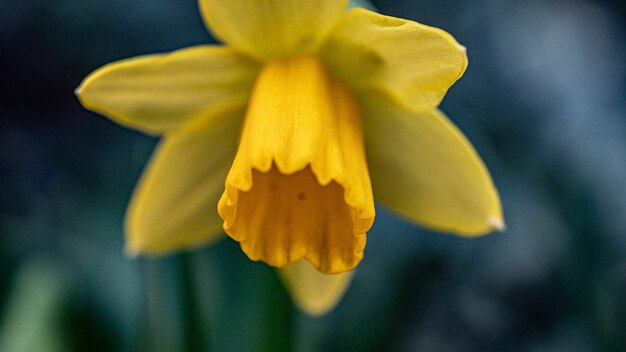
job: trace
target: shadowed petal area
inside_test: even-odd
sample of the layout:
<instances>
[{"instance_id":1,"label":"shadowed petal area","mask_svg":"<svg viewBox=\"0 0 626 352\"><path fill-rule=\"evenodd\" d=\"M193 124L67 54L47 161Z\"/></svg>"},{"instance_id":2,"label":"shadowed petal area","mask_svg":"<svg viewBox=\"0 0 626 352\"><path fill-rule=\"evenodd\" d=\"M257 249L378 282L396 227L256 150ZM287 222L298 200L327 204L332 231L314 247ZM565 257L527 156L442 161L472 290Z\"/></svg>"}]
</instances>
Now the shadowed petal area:
<instances>
[{"instance_id":1,"label":"shadowed petal area","mask_svg":"<svg viewBox=\"0 0 626 352\"><path fill-rule=\"evenodd\" d=\"M135 254L154 254L167 253L175 250L203 245L223 237L222 222L217 213L216 206L224 188L224 181L236 152L237 138L245 108L243 104L215 106L200 119L182 129L167 135L160 144L142 177L129 206L126 223L128 252Z\"/></svg>"},{"instance_id":2,"label":"shadowed petal area","mask_svg":"<svg viewBox=\"0 0 626 352\"><path fill-rule=\"evenodd\" d=\"M375 213L363 142L363 137L358 107L349 91L329 74L318 58L306 56L286 60L269 62L261 71L254 88L248 109L236 158L226 180L226 189L218 205L219 214L224 220L224 229L231 237L240 242L243 251L253 260L261 260L273 266L283 267L305 258L323 273L336 273L352 269L362 258L366 233L372 225Z\"/></svg>"},{"instance_id":3,"label":"shadowed petal area","mask_svg":"<svg viewBox=\"0 0 626 352\"><path fill-rule=\"evenodd\" d=\"M438 109L423 114L404 109L381 97L369 96L362 99L368 153L372 183L376 198L392 209L414 221L431 228L463 235L478 235L504 228L500 200L488 171L472 146L460 131Z\"/></svg>"},{"instance_id":4,"label":"shadowed petal area","mask_svg":"<svg viewBox=\"0 0 626 352\"><path fill-rule=\"evenodd\" d=\"M334 309L345 294L354 276L354 271L345 272L340 274L328 275L320 273L309 263L305 261L301 261L278 270L279 274L296 305L303 311L311 315L318 316L324 315Z\"/></svg>"},{"instance_id":5,"label":"shadowed petal area","mask_svg":"<svg viewBox=\"0 0 626 352\"><path fill-rule=\"evenodd\" d=\"M293 0L239 0L235 1L219 0L200 0L199 2L205 22L211 32L230 46L260 59L282 57L294 54L310 53L317 48L334 25L344 13L347 6L347 0L317 0L313 1Z\"/></svg>"},{"instance_id":6,"label":"shadowed petal area","mask_svg":"<svg viewBox=\"0 0 626 352\"><path fill-rule=\"evenodd\" d=\"M197 117L206 115L205 111L215 104L227 104L246 103L258 66L254 61L228 48L212 46L199 46L176 51L169 54L138 57L109 64L95 71L84 80L76 92L84 107L102 114L123 125L151 133L163 133L179 127L183 124Z\"/></svg>"},{"instance_id":7,"label":"shadowed petal area","mask_svg":"<svg viewBox=\"0 0 626 352\"><path fill-rule=\"evenodd\" d=\"M466 51L448 32L412 21L382 15L366 10L357 8L348 12L333 31L324 45L321 54L331 70L358 91L377 91L416 111L428 111L434 109L441 101L452 84L461 77L467 66Z\"/></svg>"}]
</instances>

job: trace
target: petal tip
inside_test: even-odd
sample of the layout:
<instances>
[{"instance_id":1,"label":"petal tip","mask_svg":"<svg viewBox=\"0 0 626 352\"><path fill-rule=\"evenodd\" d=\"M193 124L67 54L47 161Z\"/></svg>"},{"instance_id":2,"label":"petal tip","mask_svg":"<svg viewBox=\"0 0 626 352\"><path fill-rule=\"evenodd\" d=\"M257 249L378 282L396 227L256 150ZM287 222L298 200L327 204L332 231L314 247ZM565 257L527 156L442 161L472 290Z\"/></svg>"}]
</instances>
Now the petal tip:
<instances>
[{"instance_id":1,"label":"petal tip","mask_svg":"<svg viewBox=\"0 0 626 352\"><path fill-rule=\"evenodd\" d=\"M135 259L139 257L141 253L141 251L137 248L133 246L129 245L128 245L124 248L124 252L126 256L132 259Z\"/></svg>"},{"instance_id":2,"label":"petal tip","mask_svg":"<svg viewBox=\"0 0 626 352\"><path fill-rule=\"evenodd\" d=\"M325 303L324 305L297 303L296 304L301 311L305 313L309 316L313 318L320 318L327 315L335 309L339 305L340 301L339 298L337 301L330 303Z\"/></svg>"},{"instance_id":3,"label":"petal tip","mask_svg":"<svg viewBox=\"0 0 626 352\"><path fill-rule=\"evenodd\" d=\"M354 276L354 271L349 271L341 274L333 275L322 274L311 265L309 261L303 260L282 269L278 270L279 276L283 281L293 301L300 311L312 317L320 317L331 312L337 307L348 290Z\"/></svg>"},{"instance_id":4,"label":"petal tip","mask_svg":"<svg viewBox=\"0 0 626 352\"><path fill-rule=\"evenodd\" d=\"M90 107L89 103L85 99L85 90L86 80L82 81L79 86L75 88L74 92L73 92L75 96L76 96L83 107L90 109Z\"/></svg>"},{"instance_id":5,"label":"petal tip","mask_svg":"<svg viewBox=\"0 0 626 352\"><path fill-rule=\"evenodd\" d=\"M490 216L487 220L487 224L489 225L491 230L494 230L498 232L505 232L507 227L505 223L501 217Z\"/></svg>"}]
</instances>

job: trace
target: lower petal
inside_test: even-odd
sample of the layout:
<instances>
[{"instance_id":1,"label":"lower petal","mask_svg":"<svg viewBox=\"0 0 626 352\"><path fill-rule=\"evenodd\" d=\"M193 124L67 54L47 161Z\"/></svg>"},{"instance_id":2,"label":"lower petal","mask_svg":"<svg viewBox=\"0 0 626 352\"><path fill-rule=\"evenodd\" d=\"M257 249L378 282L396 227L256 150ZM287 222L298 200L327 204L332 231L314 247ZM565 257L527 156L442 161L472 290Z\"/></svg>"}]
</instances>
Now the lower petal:
<instances>
[{"instance_id":1,"label":"lower petal","mask_svg":"<svg viewBox=\"0 0 626 352\"><path fill-rule=\"evenodd\" d=\"M325 314L332 310L340 301L346 292L353 278L354 271L331 275L322 274L306 261L300 261L279 270L279 274L289 292L298 308L311 315L318 316Z\"/></svg>"},{"instance_id":2,"label":"lower petal","mask_svg":"<svg viewBox=\"0 0 626 352\"><path fill-rule=\"evenodd\" d=\"M323 273L337 273L353 269L362 258L366 233L372 225L374 216L373 199L365 155L359 110L350 92L327 72L319 59L307 56L269 63L262 69L255 85L244 125L237 155L226 180L226 189L218 205L219 214L224 220L224 229L231 237L240 242L243 251L253 260L260 260L274 266L283 267L305 258Z\"/></svg>"},{"instance_id":3,"label":"lower petal","mask_svg":"<svg viewBox=\"0 0 626 352\"><path fill-rule=\"evenodd\" d=\"M223 183L236 151L237 137L244 112L243 104L214 106L205 116L183 129L168 134L160 144L142 177L130 203L126 220L127 248L131 254L159 254L202 245L223 237L222 222L217 214L216 205L223 190Z\"/></svg>"},{"instance_id":4,"label":"lower petal","mask_svg":"<svg viewBox=\"0 0 626 352\"><path fill-rule=\"evenodd\" d=\"M372 95L362 100L366 112L365 125L366 137L372 182L376 198L402 215L416 222L437 230L446 231L462 235L478 235L504 228L500 199L492 180L483 162L465 136L438 110L419 113L400 107L384 98Z\"/></svg>"}]
</instances>

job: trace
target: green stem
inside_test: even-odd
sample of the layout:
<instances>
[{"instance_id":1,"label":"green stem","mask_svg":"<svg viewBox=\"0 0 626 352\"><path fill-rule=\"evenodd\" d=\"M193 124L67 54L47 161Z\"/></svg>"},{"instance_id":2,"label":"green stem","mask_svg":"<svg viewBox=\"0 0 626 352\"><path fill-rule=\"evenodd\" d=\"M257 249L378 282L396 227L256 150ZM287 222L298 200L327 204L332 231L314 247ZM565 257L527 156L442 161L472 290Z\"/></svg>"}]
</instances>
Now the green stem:
<instances>
[{"instance_id":1,"label":"green stem","mask_svg":"<svg viewBox=\"0 0 626 352\"><path fill-rule=\"evenodd\" d=\"M172 317L172 304L174 301L168 291L169 286L166 279L165 264L160 260L145 260L142 264L142 271L145 290L145 304L147 325L146 338L144 344L147 350L159 352L164 352L175 351L180 344L181 340L177 328L180 324Z\"/></svg>"},{"instance_id":2,"label":"green stem","mask_svg":"<svg viewBox=\"0 0 626 352\"><path fill-rule=\"evenodd\" d=\"M202 334L202 326L199 315L199 309L196 292L196 286L194 278L193 261L192 254L186 253L182 255L181 262L182 290L181 294L183 318L183 325L185 340L185 350L189 352L203 351L203 345L209 345L202 338L208 334Z\"/></svg>"}]
</instances>

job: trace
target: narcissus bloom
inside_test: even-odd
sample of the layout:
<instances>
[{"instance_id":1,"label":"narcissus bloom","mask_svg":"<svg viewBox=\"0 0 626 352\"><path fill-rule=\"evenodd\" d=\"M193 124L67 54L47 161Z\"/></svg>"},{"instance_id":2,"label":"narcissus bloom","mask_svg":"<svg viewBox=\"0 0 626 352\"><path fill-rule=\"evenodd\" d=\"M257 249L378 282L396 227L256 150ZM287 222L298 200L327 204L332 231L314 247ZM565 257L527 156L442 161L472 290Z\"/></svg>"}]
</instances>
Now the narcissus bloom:
<instances>
[{"instance_id":1,"label":"narcissus bloom","mask_svg":"<svg viewBox=\"0 0 626 352\"><path fill-rule=\"evenodd\" d=\"M227 46L198 46L167 54L135 58L107 65L88 76L76 91L83 105L129 127L164 136L135 192L127 214L128 250L138 254L158 254L207 244L223 236L223 231L239 243L248 257L282 268L280 274L299 306L310 313L321 313L332 307L347 287L353 269L362 258L367 234L375 218L374 197L408 219L433 229L469 236L483 234L503 227L500 201L487 170L468 141L437 108L450 86L461 77L467 66L466 50L444 31L407 20L385 16L363 9L346 10L347 0L200 0L200 7L208 28Z\"/></svg>"}]
</instances>

